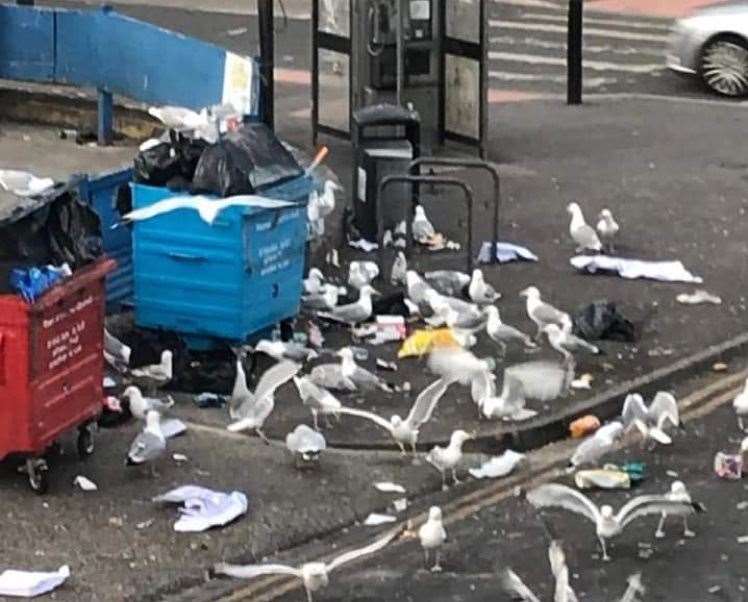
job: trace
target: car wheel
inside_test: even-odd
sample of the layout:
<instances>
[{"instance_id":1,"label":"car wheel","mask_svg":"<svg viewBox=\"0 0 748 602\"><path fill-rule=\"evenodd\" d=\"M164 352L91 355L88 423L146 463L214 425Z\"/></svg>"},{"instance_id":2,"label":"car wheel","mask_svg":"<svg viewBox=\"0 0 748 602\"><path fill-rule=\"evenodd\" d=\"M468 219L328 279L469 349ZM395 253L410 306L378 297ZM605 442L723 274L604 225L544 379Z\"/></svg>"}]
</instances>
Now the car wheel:
<instances>
[{"instance_id":1,"label":"car wheel","mask_svg":"<svg viewBox=\"0 0 748 602\"><path fill-rule=\"evenodd\" d=\"M748 44L739 38L731 37L721 37L710 42L704 47L701 58L701 76L706 86L712 90L724 96L735 97L745 96L748 92Z\"/></svg>"}]
</instances>

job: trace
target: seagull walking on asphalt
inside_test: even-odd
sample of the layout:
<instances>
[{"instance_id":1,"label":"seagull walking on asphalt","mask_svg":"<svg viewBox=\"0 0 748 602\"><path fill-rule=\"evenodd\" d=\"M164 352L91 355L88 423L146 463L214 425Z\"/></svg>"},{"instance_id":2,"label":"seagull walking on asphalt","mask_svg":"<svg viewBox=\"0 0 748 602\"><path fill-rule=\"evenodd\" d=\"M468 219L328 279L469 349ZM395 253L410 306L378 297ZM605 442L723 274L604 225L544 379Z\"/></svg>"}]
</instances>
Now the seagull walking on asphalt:
<instances>
[{"instance_id":1,"label":"seagull walking on asphalt","mask_svg":"<svg viewBox=\"0 0 748 602\"><path fill-rule=\"evenodd\" d=\"M428 218L422 205L418 204L415 208L415 213L412 224L412 232L414 240L420 243L424 244L430 241L435 236L436 232L435 228Z\"/></svg>"},{"instance_id":2,"label":"seagull walking on asphalt","mask_svg":"<svg viewBox=\"0 0 748 602\"><path fill-rule=\"evenodd\" d=\"M265 575L279 575L290 576L300 579L303 584L308 602L314 602L313 594L329 585L330 573L344 565L375 553L383 549L401 535L403 528L399 526L365 547L345 552L329 562L308 562L298 567L294 567L278 564L250 565L235 565L223 563L215 564L214 569L215 573L237 578L249 579Z\"/></svg>"},{"instance_id":3,"label":"seagull walking on asphalt","mask_svg":"<svg viewBox=\"0 0 748 602\"><path fill-rule=\"evenodd\" d=\"M169 350L165 350L161 353L160 362L157 364L144 366L139 368L131 369L129 375L131 381L142 388L153 391L162 387L169 383L173 377L173 353Z\"/></svg>"},{"instance_id":4,"label":"seagull walking on asphalt","mask_svg":"<svg viewBox=\"0 0 748 602\"><path fill-rule=\"evenodd\" d=\"M520 296L526 298L526 311L528 316L535 324L537 328L536 341L541 339L543 328L550 324L557 324L564 332L571 332L573 324L571 317L565 312L561 311L542 300L539 290L535 286L531 286L520 292Z\"/></svg>"},{"instance_id":5,"label":"seagull walking on asphalt","mask_svg":"<svg viewBox=\"0 0 748 602\"><path fill-rule=\"evenodd\" d=\"M293 378L301 370L301 365L290 361L284 360L267 369L260 378L255 389L254 393L250 392L245 381L243 386L239 386L240 394L237 400L233 394L229 408L230 416L235 421L227 426L227 430L234 432L239 432L247 430L254 430L258 436L266 442L269 442L262 430L264 423L274 409L274 394L279 387ZM240 365L242 361L238 361L236 365ZM239 401L239 405L234 404Z\"/></svg>"},{"instance_id":6,"label":"seagull walking on asphalt","mask_svg":"<svg viewBox=\"0 0 748 602\"><path fill-rule=\"evenodd\" d=\"M356 302L335 307L327 312L318 312L320 317L352 326L370 319L373 312L372 295L379 294L374 288L369 285L364 285L360 290L359 298Z\"/></svg>"},{"instance_id":7,"label":"seagull walking on asphalt","mask_svg":"<svg viewBox=\"0 0 748 602\"><path fill-rule=\"evenodd\" d=\"M173 408L175 404L174 400L170 395L167 402L158 398L148 397L144 397L138 386L128 386L121 396L129 401L129 407L132 414L135 418L145 421L149 412L154 411L158 412L160 417L160 429L165 438L169 439L182 434L187 430L186 424L180 420L172 417L163 419L163 415Z\"/></svg>"},{"instance_id":8,"label":"seagull walking on asphalt","mask_svg":"<svg viewBox=\"0 0 748 602\"><path fill-rule=\"evenodd\" d=\"M319 414L324 414L329 428L329 415L333 414L339 417L339 412L342 407L342 403L329 391L316 385L309 377L305 376L300 377L294 376L293 380L298 392L304 406L309 408L312 414L314 426L314 430L320 431L318 420Z\"/></svg>"},{"instance_id":9,"label":"seagull walking on asphalt","mask_svg":"<svg viewBox=\"0 0 748 602\"><path fill-rule=\"evenodd\" d=\"M479 305L489 305L498 300L501 296L491 285L486 283L481 269L474 269L472 275L468 290L468 294L471 300Z\"/></svg>"},{"instance_id":10,"label":"seagull walking on asphalt","mask_svg":"<svg viewBox=\"0 0 748 602\"><path fill-rule=\"evenodd\" d=\"M143 465L150 462L153 476L155 476L155 470L153 463L156 459L163 455L166 449L166 439L160 427L160 415L157 411L151 410L146 414L146 423L143 430L139 433L132 443L126 458L126 465L130 466Z\"/></svg>"},{"instance_id":11,"label":"seagull walking on asphalt","mask_svg":"<svg viewBox=\"0 0 748 602\"><path fill-rule=\"evenodd\" d=\"M569 360L573 358L573 352L582 350L595 355L601 354L601 350L596 346L577 336L570 332L563 330L554 322L543 327L543 331L546 335L549 343L552 348L562 354L565 360Z\"/></svg>"},{"instance_id":12,"label":"seagull walking on asphalt","mask_svg":"<svg viewBox=\"0 0 748 602\"><path fill-rule=\"evenodd\" d=\"M628 525L637 519L645 516L666 514L674 516L687 516L704 510L700 504L672 499L661 495L645 495L636 497L627 502L615 515L611 506L605 504L599 508L586 496L573 488L558 484L544 484L526 494L528 501L536 508L560 508L581 515L595 524L597 536L602 549L604 561L609 561L606 545L606 541L620 535Z\"/></svg>"},{"instance_id":13,"label":"seagull walking on asphalt","mask_svg":"<svg viewBox=\"0 0 748 602\"><path fill-rule=\"evenodd\" d=\"M681 428L677 401L671 393L659 391L648 408L641 395L637 393L627 395L623 405L622 416L623 423L627 432L635 428L641 432L644 443L668 445L672 444L672 438L665 430L668 423L677 428Z\"/></svg>"},{"instance_id":14,"label":"seagull walking on asphalt","mask_svg":"<svg viewBox=\"0 0 748 602\"><path fill-rule=\"evenodd\" d=\"M427 318L426 322L433 326L440 326L445 324L451 328L474 331L481 329L486 323L486 314L475 305L455 298L441 295L432 289L426 293L426 298L434 314L431 318Z\"/></svg>"},{"instance_id":15,"label":"seagull walking on asphalt","mask_svg":"<svg viewBox=\"0 0 748 602\"><path fill-rule=\"evenodd\" d=\"M355 361L353 351L348 347L343 347L337 354L341 359L340 364L322 364L314 367L310 374L310 379L316 386L335 391L350 391L379 389L390 392L389 385L373 373L359 366Z\"/></svg>"},{"instance_id":16,"label":"seagull walking on asphalt","mask_svg":"<svg viewBox=\"0 0 748 602\"><path fill-rule=\"evenodd\" d=\"M453 484L456 485L462 482L457 477L457 467L461 461L463 456L462 448L465 442L475 438L475 436L463 430L456 430L451 435L449 444L445 447L443 446L434 446L427 455L426 460L441 473L443 490L447 490L446 474L447 470L451 472Z\"/></svg>"},{"instance_id":17,"label":"seagull walking on asphalt","mask_svg":"<svg viewBox=\"0 0 748 602\"><path fill-rule=\"evenodd\" d=\"M668 499L689 504L692 503L692 499L684 483L678 480L673 482L669 492L665 494ZM665 537L664 526L668 515L665 511L662 515L655 533L655 538L661 539ZM688 515L683 515L683 538L693 538L697 534L688 528Z\"/></svg>"},{"instance_id":18,"label":"seagull walking on asphalt","mask_svg":"<svg viewBox=\"0 0 748 602\"><path fill-rule=\"evenodd\" d=\"M737 419L738 428L743 432L745 432L744 423L744 418L748 413L748 378L746 378L743 390L736 396L733 402L733 406Z\"/></svg>"},{"instance_id":19,"label":"seagull walking on asphalt","mask_svg":"<svg viewBox=\"0 0 748 602\"><path fill-rule=\"evenodd\" d=\"M599 220L596 226L597 232L601 240L610 252L614 251L614 247L613 243L620 229L619 225L615 220L610 210L606 208L599 213Z\"/></svg>"},{"instance_id":20,"label":"seagull walking on asphalt","mask_svg":"<svg viewBox=\"0 0 748 602\"><path fill-rule=\"evenodd\" d=\"M302 307L307 310L312 310L329 311L337 306L341 292L344 294L345 288L336 286L331 284L324 284L314 293L303 294L301 298Z\"/></svg>"},{"instance_id":21,"label":"seagull walking on asphalt","mask_svg":"<svg viewBox=\"0 0 748 602\"><path fill-rule=\"evenodd\" d=\"M432 506L429 511L428 520L418 529L418 534L421 546L424 552L425 562L426 567L429 567L430 555L432 551L434 555L434 563L430 568L431 572L441 572L442 568L440 564L440 549L447 540L447 534L443 524L442 511L438 506Z\"/></svg>"},{"instance_id":22,"label":"seagull walking on asphalt","mask_svg":"<svg viewBox=\"0 0 748 602\"><path fill-rule=\"evenodd\" d=\"M471 276L463 272L452 270L439 270L435 271L427 272L424 275L426 282L441 294L452 296L461 296L466 287L471 283Z\"/></svg>"},{"instance_id":23,"label":"seagull walking on asphalt","mask_svg":"<svg viewBox=\"0 0 748 602\"><path fill-rule=\"evenodd\" d=\"M314 350L296 342L273 341L262 339L254 347L254 351L264 353L276 360L280 361L285 359L297 362L305 362L318 358L318 353Z\"/></svg>"},{"instance_id":24,"label":"seagull walking on asphalt","mask_svg":"<svg viewBox=\"0 0 748 602\"><path fill-rule=\"evenodd\" d=\"M490 305L484 309L487 317L486 331L490 339L500 346L501 350L503 356L507 350L507 344L514 341L519 341L529 348L536 348L537 346L530 337L516 328L503 322L497 307Z\"/></svg>"},{"instance_id":25,"label":"seagull walking on asphalt","mask_svg":"<svg viewBox=\"0 0 748 602\"><path fill-rule=\"evenodd\" d=\"M581 209L577 203L573 202L568 204L567 211L571 216L571 220L569 228L570 235L577 246L576 252L592 251L599 253L602 249L602 244L596 231L586 223Z\"/></svg>"},{"instance_id":26,"label":"seagull walking on asphalt","mask_svg":"<svg viewBox=\"0 0 748 602\"><path fill-rule=\"evenodd\" d=\"M376 414L366 411L343 407L338 410L339 414L348 415L368 419L387 431L399 447L403 455L407 454L404 446L409 445L415 458L417 452L416 447L421 427L429 421L438 403L446 391L450 383L444 379L440 378L425 388L417 397L407 417L403 420L397 413L388 420Z\"/></svg>"},{"instance_id":27,"label":"seagull walking on asphalt","mask_svg":"<svg viewBox=\"0 0 748 602\"><path fill-rule=\"evenodd\" d=\"M616 443L624 435L624 425L618 421L613 421L601 427L593 434L582 441L577 447L570 461L570 468L573 469L583 465L589 464L593 465L597 463L599 459L612 450Z\"/></svg>"}]
</instances>

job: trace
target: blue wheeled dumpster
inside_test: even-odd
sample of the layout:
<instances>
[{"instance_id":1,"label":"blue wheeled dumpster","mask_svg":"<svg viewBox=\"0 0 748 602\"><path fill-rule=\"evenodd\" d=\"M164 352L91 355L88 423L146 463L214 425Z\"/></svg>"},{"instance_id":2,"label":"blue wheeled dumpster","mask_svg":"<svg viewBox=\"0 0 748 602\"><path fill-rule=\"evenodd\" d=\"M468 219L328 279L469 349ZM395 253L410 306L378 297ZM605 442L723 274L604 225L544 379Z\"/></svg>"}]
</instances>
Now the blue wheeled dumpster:
<instances>
[{"instance_id":1,"label":"blue wheeled dumpster","mask_svg":"<svg viewBox=\"0 0 748 602\"><path fill-rule=\"evenodd\" d=\"M79 193L82 199L91 205L101 219L101 232L104 251L111 258L116 259L117 267L107 276L106 287L107 309L116 311L125 306L131 306L133 299L133 278L132 239L130 229L126 227L112 228L122 220L116 206L120 187L129 185L132 180L133 172L131 168L123 168L118 170L82 177L79 186Z\"/></svg>"},{"instance_id":2,"label":"blue wheeled dumpster","mask_svg":"<svg viewBox=\"0 0 748 602\"><path fill-rule=\"evenodd\" d=\"M232 207L222 212L211 226L204 222L194 210L181 209L136 223L133 233L135 320L139 327L172 331L180 335L191 349L206 349L221 343L240 343L266 331L282 320L295 316L299 310L307 229L307 201L313 185L311 178L304 176L257 191L265 197L299 202L296 206L273 210ZM133 183L133 207L137 209L183 193Z\"/></svg>"}]
</instances>

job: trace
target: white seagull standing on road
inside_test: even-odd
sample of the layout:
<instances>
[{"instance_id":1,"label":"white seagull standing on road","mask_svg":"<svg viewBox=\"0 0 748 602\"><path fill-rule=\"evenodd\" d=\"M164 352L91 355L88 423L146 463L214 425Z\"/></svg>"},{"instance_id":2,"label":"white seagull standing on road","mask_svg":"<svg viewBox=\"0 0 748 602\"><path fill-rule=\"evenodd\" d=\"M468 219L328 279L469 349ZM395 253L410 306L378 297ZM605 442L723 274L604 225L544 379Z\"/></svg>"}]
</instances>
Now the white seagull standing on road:
<instances>
[{"instance_id":1,"label":"white seagull standing on road","mask_svg":"<svg viewBox=\"0 0 748 602\"><path fill-rule=\"evenodd\" d=\"M160 427L160 415L157 411L151 410L146 414L146 423L144 429L140 432L132 443L126 458L126 465L131 466L142 465L146 463L151 463L152 474L156 476L155 469L152 462L162 455L166 449L166 439Z\"/></svg>"},{"instance_id":2,"label":"white seagull standing on road","mask_svg":"<svg viewBox=\"0 0 748 602\"><path fill-rule=\"evenodd\" d=\"M428 218L422 205L418 204L415 208L415 213L412 224L412 232L414 240L420 243L426 243L435 236L436 232L434 227Z\"/></svg>"},{"instance_id":3,"label":"white seagull standing on road","mask_svg":"<svg viewBox=\"0 0 748 602\"><path fill-rule=\"evenodd\" d=\"M573 202L568 204L567 211L571 216L571 220L569 230L571 236L577 246L576 252L593 251L599 253L602 249L602 244L596 231L586 223L581 209L577 203Z\"/></svg>"},{"instance_id":4,"label":"white seagull standing on road","mask_svg":"<svg viewBox=\"0 0 748 602\"><path fill-rule=\"evenodd\" d=\"M570 468L577 468L582 465L587 464L596 464L599 459L612 450L615 444L622 436L624 432L624 427L622 423L618 421L614 421L601 427L592 435L583 440L577 447L570 461Z\"/></svg>"},{"instance_id":5,"label":"white seagull standing on road","mask_svg":"<svg viewBox=\"0 0 748 602\"><path fill-rule=\"evenodd\" d=\"M685 485L682 481L674 481L669 492L664 495L671 500L686 503L692 503L692 499ZM666 537L663 529L667 517L667 513L663 513L654 536L659 539ZM683 537L688 538L693 538L697 534L688 528L688 515L683 515Z\"/></svg>"},{"instance_id":6,"label":"white seagull standing on road","mask_svg":"<svg viewBox=\"0 0 748 602\"><path fill-rule=\"evenodd\" d=\"M463 456L462 448L465 442L475 438L473 434L468 433L463 430L456 430L451 435L449 444L446 447L438 446L433 447L426 457L427 461L440 471L442 478L443 490L447 490L446 477L446 471L451 471L453 484L458 485L460 482L457 477L456 470Z\"/></svg>"},{"instance_id":7,"label":"white seagull standing on road","mask_svg":"<svg viewBox=\"0 0 748 602\"><path fill-rule=\"evenodd\" d=\"M528 335L524 333L512 326L504 323L501 319L498 308L492 305L485 307L485 312L487 316L486 330L489 338L499 345L502 351L502 355L506 353L508 343L512 341L521 341L527 348L536 348L537 346Z\"/></svg>"},{"instance_id":8,"label":"white seagull standing on road","mask_svg":"<svg viewBox=\"0 0 748 602\"><path fill-rule=\"evenodd\" d=\"M596 230L600 237L606 244L609 251L613 251L614 247L613 242L620 229L618 224L613 217L612 212L606 208L599 213L599 220L596 226Z\"/></svg>"},{"instance_id":9,"label":"white seagull standing on road","mask_svg":"<svg viewBox=\"0 0 748 602\"><path fill-rule=\"evenodd\" d=\"M587 497L575 489L559 484L544 484L526 494L528 500L535 508L559 508L576 513L592 521L596 527L596 533L602 549L604 562L610 560L606 547L606 541L621 534L625 528L636 519L649 515L658 515L687 516L704 510L700 504L673 499L660 495L645 495L636 497L627 502L615 515L611 506L605 504L599 508Z\"/></svg>"},{"instance_id":10,"label":"white seagull standing on road","mask_svg":"<svg viewBox=\"0 0 748 602\"><path fill-rule=\"evenodd\" d=\"M646 406L641 395L637 393L627 395L623 406L622 417L626 432L636 427L642 434L644 443L658 443L669 446L672 442L672 438L666 433L665 428L668 422L677 428L682 428L680 422L677 401L673 395L667 392L660 391L655 396L649 407Z\"/></svg>"},{"instance_id":11,"label":"white seagull standing on road","mask_svg":"<svg viewBox=\"0 0 748 602\"><path fill-rule=\"evenodd\" d=\"M468 295L472 301L480 305L489 305L498 300L501 296L491 285L486 283L481 269L474 269L472 275L468 290Z\"/></svg>"},{"instance_id":12,"label":"white seagull standing on road","mask_svg":"<svg viewBox=\"0 0 748 602\"><path fill-rule=\"evenodd\" d=\"M540 341L543 330L548 324L557 324L564 332L571 332L573 324L571 317L565 312L561 311L542 300L539 290L535 286L531 286L518 293L522 297L526 297L526 311L528 316L535 324L537 328L536 340Z\"/></svg>"},{"instance_id":13,"label":"white seagull standing on road","mask_svg":"<svg viewBox=\"0 0 748 602\"><path fill-rule=\"evenodd\" d=\"M329 427L329 414L339 415L339 411L342 407L341 403L332 393L325 389L316 385L309 377L305 376L300 377L294 376L293 380L298 392L304 406L309 408L312 414L314 426L315 430L319 430L318 417L320 413L324 414Z\"/></svg>"},{"instance_id":14,"label":"white seagull standing on road","mask_svg":"<svg viewBox=\"0 0 748 602\"><path fill-rule=\"evenodd\" d=\"M430 552L434 551L434 565L430 568L431 572L441 572L442 568L440 564L440 549L447 539L447 534L443 525L442 512L440 508L436 506L432 506L429 511L428 520L418 529L418 534L425 558L425 563L428 568Z\"/></svg>"},{"instance_id":15,"label":"white seagull standing on road","mask_svg":"<svg viewBox=\"0 0 748 602\"><path fill-rule=\"evenodd\" d=\"M583 350L598 356L601 352L598 347L577 336L570 332L562 330L557 324L553 323L545 326L542 330L547 336L550 346L563 355L567 361L573 358L572 352Z\"/></svg>"},{"instance_id":16,"label":"white seagull standing on road","mask_svg":"<svg viewBox=\"0 0 748 602\"><path fill-rule=\"evenodd\" d=\"M364 285L360 290L359 298L356 302L335 307L328 312L319 312L318 315L323 318L346 324L350 326L366 321L371 317L373 312L372 295L379 294L374 288L369 285Z\"/></svg>"}]
</instances>

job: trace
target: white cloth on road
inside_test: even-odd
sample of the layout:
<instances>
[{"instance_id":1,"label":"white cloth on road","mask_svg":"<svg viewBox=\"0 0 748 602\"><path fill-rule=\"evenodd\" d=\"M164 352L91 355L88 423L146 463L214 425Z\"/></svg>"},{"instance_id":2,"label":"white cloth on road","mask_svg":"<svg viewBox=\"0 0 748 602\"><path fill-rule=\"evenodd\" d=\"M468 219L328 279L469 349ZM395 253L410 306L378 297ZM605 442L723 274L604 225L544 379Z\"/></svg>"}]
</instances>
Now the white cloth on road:
<instances>
[{"instance_id":1,"label":"white cloth on road","mask_svg":"<svg viewBox=\"0 0 748 602\"><path fill-rule=\"evenodd\" d=\"M703 279L689 272L679 260L666 261L650 261L600 255L591 256L587 255L581 255L570 258L570 262L572 266L581 271L593 274L600 272L615 272L624 279L637 279L642 278L668 282L702 283Z\"/></svg>"},{"instance_id":2,"label":"white cloth on road","mask_svg":"<svg viewBox=\"0 0 748 602\"><path fill-rule=\"evenodd\" d=\"M528 261L537 262L538 258L533 252L526 248L509 242L497 242L495 248L495 255L499 263L506 263L514 261ZM491 252L492 242L485 241L482 245L477 258L478 263L489 263L492 261Z\"/></svg>"},{"instance_id":3,"label":"white cloth on road","mask_svg":"<svg viewBox=\"0 0 748 602\"><path fill-rule=\"evenodd\" d=\"M63 565L56 572L37 572L21 570L15 570L9 569L0 574L0 596L25 597L35 597L49 592L55 589L65 582L70 575L70 570L67 565Z\"/></svg>"},{"instance_id":4,"label":"white cloth on road","mask_svg":"<svg viewBox=\"0 0 748 602\"><path fill-rule=\"evenodd\" d=\"M247 512L248 506L246 494L236 491L229 493L219 492L198 486L186 485L172 490L164 494L153 498L153 502L182 504L184 506L180 510L181 515L174 525L174 530L178 532L201 532L216 526L224 526Z\"/></svg>"}]
</instances>

